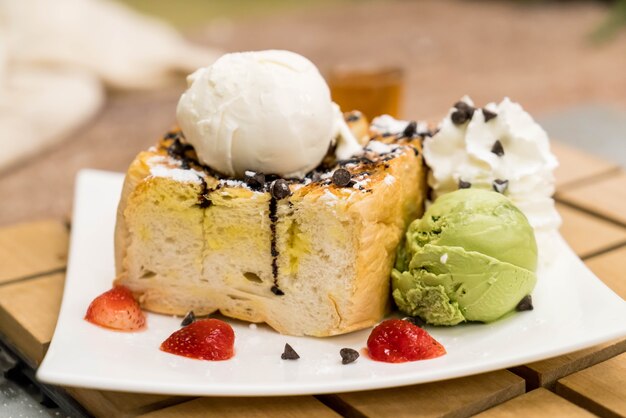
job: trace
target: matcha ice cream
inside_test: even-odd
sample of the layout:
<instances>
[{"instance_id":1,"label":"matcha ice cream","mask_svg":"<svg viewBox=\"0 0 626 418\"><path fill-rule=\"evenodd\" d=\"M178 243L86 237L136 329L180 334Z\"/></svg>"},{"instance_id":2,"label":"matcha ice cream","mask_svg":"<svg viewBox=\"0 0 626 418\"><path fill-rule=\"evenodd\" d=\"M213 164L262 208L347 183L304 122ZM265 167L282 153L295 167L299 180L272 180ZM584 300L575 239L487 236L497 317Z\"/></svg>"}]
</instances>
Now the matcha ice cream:
<instances>
[{"instance_id":1,"label":"matcha ice cream","mask_svg":"<svg viewBox=\"0 0 626 418\"><path fill-rule=\"evenodd\" d=\"M466 321L491 322L512 311L524 296L530 294L536 284L537 247L533 230L523 213L513 205L508 198L496 192L470 188L448 193L438 198L420 219L414 221L407 232L405 241L399 249L396 266L392 273L393 298L401 311L412 316L419 316L429 323L436 325L454 325Z\"/></svg>"}]
</instances>

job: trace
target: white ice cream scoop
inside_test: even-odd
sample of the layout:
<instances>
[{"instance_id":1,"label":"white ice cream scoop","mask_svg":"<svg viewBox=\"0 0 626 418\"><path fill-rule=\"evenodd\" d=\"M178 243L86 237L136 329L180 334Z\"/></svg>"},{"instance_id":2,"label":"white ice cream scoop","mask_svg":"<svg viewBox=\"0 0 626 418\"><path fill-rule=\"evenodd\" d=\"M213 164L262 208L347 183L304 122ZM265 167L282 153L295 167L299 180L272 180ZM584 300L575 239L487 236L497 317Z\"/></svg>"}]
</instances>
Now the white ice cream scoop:
<instances>
[{"instance_id":1,"label":"white ice cream scoop","mask_svg":"<svg viewBox=\"0 0 626 418\"><path fill-rule=\"evenodd\" d=\"M228 176L242 177L247 170L275 174L286 177L302 177L321 162L338 132L337 111L333 106L328 86L314 64L307 59L293 52L276 50L233 53L222 56L211 66L199 69L188 78L189 88L181 97L177 110L177 118L187 142L193 145L201 162Z\"/></svg>"}]
</instances>

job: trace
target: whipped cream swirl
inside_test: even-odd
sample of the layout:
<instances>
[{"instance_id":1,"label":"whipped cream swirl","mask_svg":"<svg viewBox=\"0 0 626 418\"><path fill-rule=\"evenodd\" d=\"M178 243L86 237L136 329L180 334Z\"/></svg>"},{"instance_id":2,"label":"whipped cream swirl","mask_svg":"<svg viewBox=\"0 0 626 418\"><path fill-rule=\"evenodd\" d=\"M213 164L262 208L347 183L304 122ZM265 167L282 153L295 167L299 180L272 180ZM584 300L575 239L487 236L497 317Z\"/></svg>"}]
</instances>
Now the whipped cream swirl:
<instances>
[{"instance_id":1,"label":"whipped cream swirl","mask_svg":"<svg viewBox=\"0 0 626 418\"><path fill-rule=\"evenodd\" d=\"M505 194L524 213L535 230L549 230L560 226L560 219L551 197L554 192L554 180L553 171L559 164L550 150L548 135L520 105L506 98L500 104L490 103L482 109L474 109L474 104L468 97L464 97L440 124L438 133L424 141L424 154L427 164L431 169L428 180L435 197L456 190L460 187L476 187L496 190Z\"/></svg>"}]
</instances>

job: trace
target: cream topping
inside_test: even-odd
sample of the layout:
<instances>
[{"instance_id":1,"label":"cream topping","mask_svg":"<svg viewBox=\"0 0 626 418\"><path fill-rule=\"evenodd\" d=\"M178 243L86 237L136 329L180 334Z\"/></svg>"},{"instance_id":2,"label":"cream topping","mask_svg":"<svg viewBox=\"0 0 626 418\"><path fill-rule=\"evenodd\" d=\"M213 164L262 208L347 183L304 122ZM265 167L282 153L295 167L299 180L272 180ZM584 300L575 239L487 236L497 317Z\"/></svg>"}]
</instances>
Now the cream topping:
<instances>
[{"instance_id":1,"label":"cream topping","mask_svg":"<svg viewBox=\"0 0 626 418\"><path fill-rule=\"evenodd\" d=\"M328 86L313 63L299 55L289 51L269 50L226 54L209 67L199 69L188 78L189 89L181 96L177 109L177 119L187 142L193 145L201 162L221 173L233 177L243 177L246 170L275 174L285 177L301 178L321 162L334 139L338 141L337 154L340 159L347 159L363 150L349 130L337 105L332 102Z\"/></svg>"},{"instance_id":2,"label":"cream topping","mask_svg":"<svg viewBox=\"0 0 626 418\"><path fill-rule=\"evenodd\" d=\"M495 180L508 181L504 192L525 214L535 229L556 229L561 222L551 197L554 191L554 180L553 171L559 164L550 150L548 135L519 104L505 98L500 104L490 103L484 108L497 115L486 122L484 110L476 108L468 122L457 124L453 122L452 115L459 110L452 108L446 118L441 122L438 133L424 141L424 154L427 164L431 169L428 181L434 192L435 197L458 189L460 181L472 183L470 187L493 188ZM473 108L473 102L466 97L461 100Z\"/></svg>"}]
</instances>

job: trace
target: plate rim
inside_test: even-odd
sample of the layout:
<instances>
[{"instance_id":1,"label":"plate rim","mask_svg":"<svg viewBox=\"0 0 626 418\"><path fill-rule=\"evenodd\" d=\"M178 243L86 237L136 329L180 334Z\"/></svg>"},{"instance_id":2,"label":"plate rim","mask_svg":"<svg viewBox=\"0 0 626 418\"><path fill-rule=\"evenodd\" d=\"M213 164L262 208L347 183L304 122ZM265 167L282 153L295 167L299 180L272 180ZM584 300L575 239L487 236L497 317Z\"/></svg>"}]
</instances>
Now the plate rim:
<instances>
[{"instance_id":1,"label":"plate rim","mask_svg":"<svg viewBox=\"0 0 626 418\"><path fill-rule=\"evenodd\" d=\"M302 383L295 384L287 382L262 386L258 384L246 385L232 383L207 386L177 384L164 389L163 383L140 381L130 379L121 382L117 379L63 373L49 364L47 352L35 375L39 380L46 383L101 390L108 390L152 394L197 396L250 397L308 395L352 392L383 389L449 380L478 374L498 371L563 355L626 336L626 323L620 328L616 328L595 337L545 351L531 353L527 355L510 355L502 357L485 367L482 363L471 363L454 369L453 373L438 371L434 373L378 376L374 386L370 379L354 378L324 382ZM82 169L76 174L72 222L81 214L76 211L79 198L79 189L84 181L95 176L103 176L124 178L124 173L93 169ZM594 286L600 286L604 292L610 292L614 298L622 299L593 273L573 251L558 231L558 239L578 269L582 268L590 275L596 279ZM58 319L48 352L55 346L55 337L63 322L62 318L69 302L66 297L72 280L65 280ZM71 274L74 236L78 230L73 227L70 236L70 248L66 276ZM389 367L402 367L402 363L389 365Z\"/></svg>"}]
</instances>

